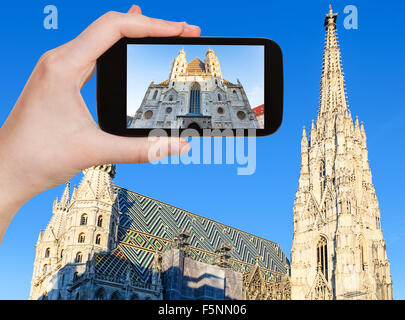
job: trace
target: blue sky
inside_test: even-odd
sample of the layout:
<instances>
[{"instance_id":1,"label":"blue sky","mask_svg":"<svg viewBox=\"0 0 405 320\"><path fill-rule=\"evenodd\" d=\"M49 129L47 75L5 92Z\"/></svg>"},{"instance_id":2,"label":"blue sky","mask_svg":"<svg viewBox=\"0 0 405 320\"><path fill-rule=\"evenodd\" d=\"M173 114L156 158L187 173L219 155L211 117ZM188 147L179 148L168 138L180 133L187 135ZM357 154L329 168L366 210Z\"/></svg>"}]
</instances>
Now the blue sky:
<instances>
[{"instance_id":1,"label":"blue sky","mask_svg":"<svg viewBox=\"0 0 405 320\"><path fill-rule=\"evenodd\" d=\"M158 83L168 79L173 60L177 56L179 51L184 47L187 62L190 63L194 58L198 58L204 62L206 51L210 48L214 51L219 61L223 78L236 84L238 78L241 82L248 97L252 108L256 107L264 103L264 46L226 46L216 45L212 46L188 45L129 45L127 51L127 58L128 62L127 69L127 111L129 115L133 115L140 106L146 91L152 80Z\"/></svg>"},{"instance_id":2,"label":"blue sky","mask_svg":"<svg viewBox=\"0 0 405 320\"><path fill-rule=\"evenodd\" d=\"M250 176L237 176L236 165L118 165L116 184L277 242L288 256L291 248L293 203L298 181L300 161L300 142L303 125L309 126L317 111L324 36L323 20L328 8L329 1L249 1L217 2L201 11L202 3L178 0L174 6L172 1L139 1L146 15L200 25L204 36L243 36L272 38L281 46L284 55L285 87L284 121L279 131L272 136L257 140L257 172ZM404 190L405 136L403 125L405 117L404 98L404 27L400 13L405 11L405 3L400 1L393 2L353 1L331 1L338 14L338 30L348 93L349 106L353 115L364 121L369 151L369 158L381 211L381 219L394 285L394 298L405 299L405 256L403 246L405 239ZM48 31L43 28L43 9L50 1L4 2L0 14L0 31L3 44L0 53L0 94L1 98L0 123L4 122L41 54L45 51L67 42L97 17L109 10L127 11L131 4L127 1L51 1L59 10L59 30ZM62 193L64 187L60 186L39 195L24 205L11 224L0 247L0 299L24 299L28 298L35 251L34 245L37 239L39 230L45 228L51 216L51 208L54 198ZM356 5L359 13L359 30L346 30L343 26L343 7L348 4ZM96 82L94 77L83 90L83 95L93 115L96 116ZM79 183L80 175L72 182Z\"/></svg>"}]
</instances>

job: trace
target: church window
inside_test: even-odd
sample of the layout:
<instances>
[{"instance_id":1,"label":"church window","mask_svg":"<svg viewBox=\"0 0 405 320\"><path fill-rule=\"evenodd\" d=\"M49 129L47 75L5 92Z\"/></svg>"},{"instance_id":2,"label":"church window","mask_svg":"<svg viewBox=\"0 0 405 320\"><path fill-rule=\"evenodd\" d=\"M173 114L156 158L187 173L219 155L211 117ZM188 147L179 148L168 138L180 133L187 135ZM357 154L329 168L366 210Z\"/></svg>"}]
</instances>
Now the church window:
<instances>
[{"instance_id":1,"label":"church window","mask_svg":"<svg viewBox=\"0 0 405 320\"><path fill-rule=\"evenodd\" d=\"M317 267L320 272L322 272L326 279L328 279L328 259L327 244L327 240L323 237L321 237L317 245Z\"/></svg>"},{"instance_id":2,"label":"church window","mask_svg":"<svg viewBox=\"0 0 405 320\"><path fill-rule=\"evenodd\" d=\"M222 95L218 94L218 101L221 101L221 96Z\"/></svg>"},{"instance_id":3,"label":"church window","mask_svg":"<svg viewBox=\"0 0 405 320\"><path fill-rule=\"evenodd\" d=\"M235 89L233 92L234 99L237 100L238 100L238 95Z\"/></svg>"},{"instance_id":4,"label":"church window","mask_svg":"<svg viewBox=\"0 0 405 320\"><path fill-rule=\"evenodd\" d=\"M360 262L361 270L364 271L365 271L365 242L363 236L361 236L359 240L359 248Z\"/></svg>"},{"instance_id":5,"label":"church window","mask_svg":"<svg viewBox=\"0 0 405 320\"><path fill-rule=\"evenodd\" d=\"M246 117L246 113L242 111L238 111L237 113L237 117L241 120L244 120Z\"/></svg>"},{"instance_id":6,"label":"church window","mask_svg":"<svg viewBox=\"0 0 405 320\"><path fill-rule=\"evenodd\" d=\"M172 112L172 108L171 107L167 107L169 108L166 108L166 113L168 113L168 114Z\"/></svg>"},{"instance_id":7,"label":"church window","mask_svg":"<svg viewBox=\"0 0 405 320\"><path fill-rule=\"evenodd\" d=\"M49 258L50 254L50 248L47 248L45 251L45 258Z\"/></svg>"},{"instance_id":8,"label":"church window","mask_svg":"<svg viewBox=\"0 0 405 320\"><path fill-rule=\"evenodd\" d=\"M196 82L195 82L191 85L190 96L190 113L196 114L200 114L200 85Z\"/></svg>"},{"instance_id":9,"label":"church window","mask_svg":"<svg viewBox=\"0 0 405 320\"><path fill-rule=\"evenodd\" d=\"M64 249L62 249L60 253L60 258L63 258Z\"/></svg>"},{"instance_id":10,"label":"church window","mask_svg":"<svg viewBox=\"0 0 405 320\"><path fill-rule=\"evenodd\" d=\"M75 262L77 263L81 263L82 261L82 253L80 252L79 251L76 255Z\"/></svg>"},{"instance_id":11,"label":"church window","mask_svg":"<svg viewBox=\"0 0 405 320\"><path fill-rule=\"evenodd\" d=\"M46 273L48 270L48 266L46 263L43 267L43 273Z\"/></svg>"},{"instance_id":12,"label":"church window","mask_svg":"<svg viewBox=\"0 0 405 320\"><path fill-rule=\"evenodd\" d=\"M101 236L99 233L96 237L95 243L99 245L100 245L101 241Z\"/></svg>"},{"instance_id":13,"label":"church window","mask_svg":"<svg viewBox=\"0 0 405 320\"><path fill-rule=\"evenodd\" d=\"M169 97L169 101L173 101L173 96L171 94Z\"/></svg>"},{"instance_id":14,"label":"church window","mask_svg":"<svg viewBox=\"0 0 405 320\"><path fill-rule=\"evenodd\" d=\"M94 295L94 300L104 300L105 298L105 293L104 289L100 288L96 291L95 297Z\"/></svg>"},{"instance_id":15,"label":"church window","mask_svg":"<svg viewBox=\"0 0 405 320\"><path fill-rule=\"evenodd\" d=\"M218 81L216 80L215 79L215 84L218 85Z\"/></svg>"},{"instance_id":16,"label":"church window","mask_svg":"<svg viewBox=\"0 0 405 320\"><path fill-rule=\"evenodd\" d=\"M325 162L322 160L320 164L320 178L324 178L325 176Z\"/></svg>"},{"instance_id":17,"label":"church window","mask_svg":"<svg viewBox=\"0 0 405 320\"><path fill-rule=\"evenodd\" d=\"M103 216L99 216L97 221L97 225L98 227L102 227L103 225Z\"/></svg>"},{"instance_id":18,"label":"church window","mask_svg":"<svg viewBox=\"0 0 405 320\"><path fill-rule=\"evenodd\" d=\"M78 238L78 242L80 243L84 243L85 241L85 234L84 233L80 233Z\"/></svg>"},{"instance_id":19,"label":"church window","mask_svg":"<svg viewBox=\"0 0 405 320\"><path fill-rule=\"evenodd\" d=\"M351 214L351 202L349 201L347 201L347 213Z\"/></svg>"},{"instance_id":20,"label":"church window","mask_svg":"<svg viewBox=\"0 0 405 320\"><path fill-rule=\"evenodd\" d=\"M115 291L111 296L111 300L122 300L122 298L119 292L117 291Z\"/></svg>"},{"instance_id":21,"label":"church window","mask_svg":"<svg viewBox=\"0 0 405 320\"><path fill-rule=\"evenodd\" d=\"M219 115L220 114L223 114L224 113L224 109L222 107L218 107L217 111Z\"/></svg>"},{"instance_id":22,"label":"church window","mask_svg":"<svg viewBox=\"0 0 405 320\"><path fill-rule=\"evenodd\" d=\"M80 225L87 225L87 216L86 214L82 214L80 221Z\"/></svg>"},{"instance_id":23,"label":"church window","mask_svg":"<svg viewBox=\"0 0 405 320\"><path fill-rule=\"evenodd\" d=\"M156 89L153 95L153 99L154 101L157 97L158 92Z\"/></svg>"},{"instance_id":24,"label":"church window","mask_svg":"<svg viewBox=\"0 0 405 320\"><path fill-rule=\"evenodd\" d=\"M153 111L149 110L145 112L144 117L146 119L151 119L153 115Z\"/></svg>"}]
</instances>

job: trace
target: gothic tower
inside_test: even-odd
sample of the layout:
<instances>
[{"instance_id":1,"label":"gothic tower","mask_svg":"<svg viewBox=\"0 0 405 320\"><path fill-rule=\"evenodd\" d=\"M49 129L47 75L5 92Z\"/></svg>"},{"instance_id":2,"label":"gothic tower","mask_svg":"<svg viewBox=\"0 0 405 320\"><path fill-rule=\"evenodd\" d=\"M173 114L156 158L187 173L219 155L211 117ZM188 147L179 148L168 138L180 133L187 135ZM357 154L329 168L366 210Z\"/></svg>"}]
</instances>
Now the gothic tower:
<instances>
[{"instance_id":1,"label":"gothic tower","mask_svg":"<svg viewBox=\"0 0 405 320\"><path fill-rule=\"evenodd\" d=\"M117 244L117 233L119 222L119 206L117 202L117 192L113 189L112 179L115 174L115 165L102 165L83 170L84 176L78 188L74 188L70 199L69 183L67 183L61 200L56 199L53 206L53 215L45 231L41 231L36 246L36 255L31 288L30 299L49 299L66 299L70 299L71 285L75 279L88 269L88 265L95 253L111 251Z\"/></svg>"},{"instance_id":2,"label":"gothic tower","mask_svg":"<svg viewBox=\"0 0 405 320\"><path fill-rule=\"evenodd\" d=\"M169 77L169 81L176 81L179 75L185 73L187 68L188 62L187 64L186 55L184 49L181 49L178 54L178 55L173 61L171 71Z\"/></svg>"},{"instance_id":3,"label":"gothic tower","mask_svg":"<svg viewBox=\"0 0 405 320\"><path fill-rule=\"evenodd\" d=\"M347 105L340 53L336 32L336 16L331 7L325 19L326 39L323 57L323 68L321 80L320 101L316 124L313 120L308 140L304 126L301 143L301 165L298 189L296 193L293 222L294 230L291 258L291 271L292 299L392 299L392 282L389 263L386 253L386 248L380 224L380 212L369 166L365 132L363 122L359 125L358 116L353 127L352 117Z\"/></svg>"},{"instance_id":4,"label":"gothic tower","mask_svg":"<svg viewBox=\"0 0 405 320\"><path fill-rule=\"evenodd\" d=\"M214 76L215 77L222 78L221 70L218 58L217 57L212 49L209 49L206 53L206 57L204 62L205 66L205 69L207 73Z\"/></svg>"}]
</instances>

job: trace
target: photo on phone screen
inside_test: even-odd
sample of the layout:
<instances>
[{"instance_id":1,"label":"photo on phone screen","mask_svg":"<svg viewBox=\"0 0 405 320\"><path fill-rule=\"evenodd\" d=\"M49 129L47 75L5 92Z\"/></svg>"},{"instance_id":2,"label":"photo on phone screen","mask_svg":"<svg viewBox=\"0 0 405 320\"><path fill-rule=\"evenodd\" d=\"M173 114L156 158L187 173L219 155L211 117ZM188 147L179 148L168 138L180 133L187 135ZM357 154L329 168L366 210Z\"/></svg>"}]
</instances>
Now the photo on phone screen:
<instances>
[{"instance_id":1,"label":"photo on phone screen","mask_svg":"<svg viewBox=\"0 0 405 320\"><path fill-rule=\"evenodd\" d=\"M127 91L127 128L135 129L150 128L183 129L264 129L264 93L265 89L264 80L264 45L200 45L154 44L127 44Z\"/></svg>"}]
</instances>

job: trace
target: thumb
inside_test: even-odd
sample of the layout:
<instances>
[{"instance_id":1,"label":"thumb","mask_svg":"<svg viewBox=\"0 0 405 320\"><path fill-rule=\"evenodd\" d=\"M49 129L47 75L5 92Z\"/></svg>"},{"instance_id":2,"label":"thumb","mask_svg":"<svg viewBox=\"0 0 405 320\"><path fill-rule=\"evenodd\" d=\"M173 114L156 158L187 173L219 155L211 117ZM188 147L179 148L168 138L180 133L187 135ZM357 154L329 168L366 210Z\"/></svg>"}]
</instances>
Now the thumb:
<instances>
[{"instance_id":1,"label":"thumb","mask_svg":"<svg viewBox=\"0 0 405 320\"><path fill-rule=\"evenodd\" d=\"M100 130L98 138L94 139L92 144L95 149L93 154L97 154L96 160L97 164L112 163L124 164L152 162L172 155L176 155L188 153L190 149L190 145L186 139L177 137L144 137L140 138L132 137L124 137L112 135Z\"/></svg>"}]
</instances>

